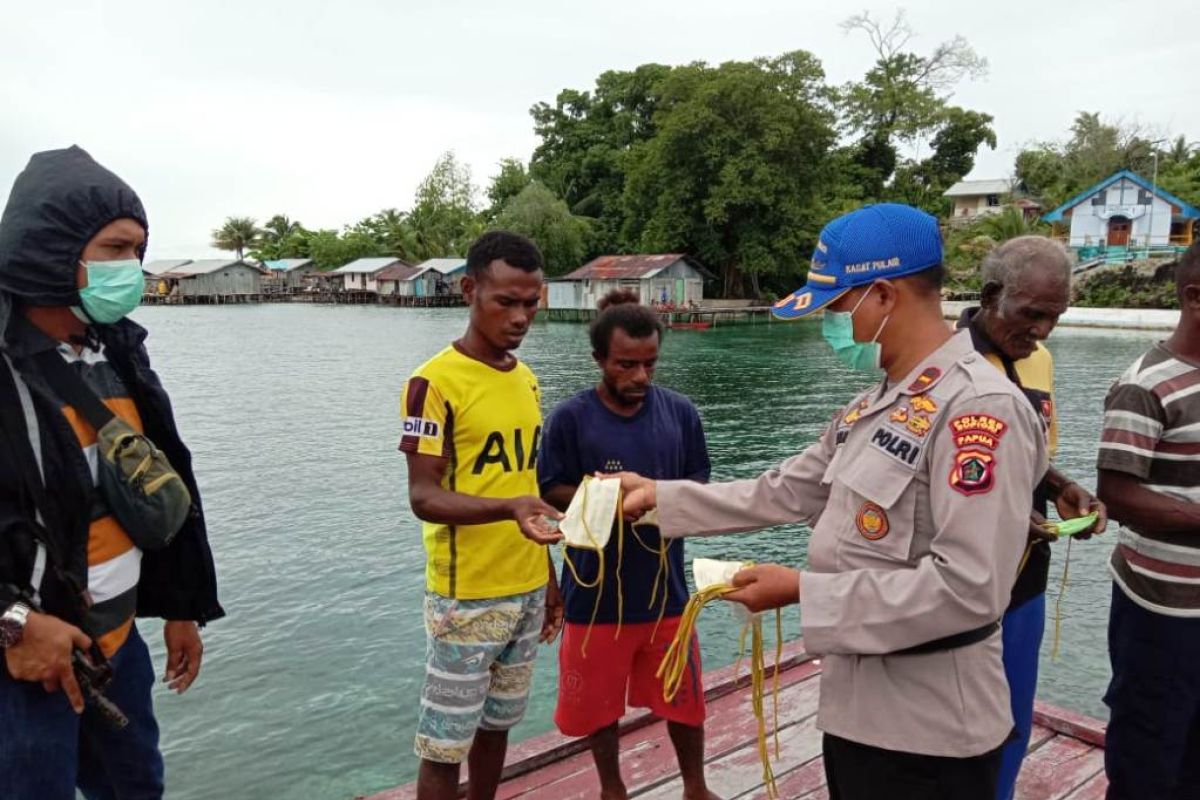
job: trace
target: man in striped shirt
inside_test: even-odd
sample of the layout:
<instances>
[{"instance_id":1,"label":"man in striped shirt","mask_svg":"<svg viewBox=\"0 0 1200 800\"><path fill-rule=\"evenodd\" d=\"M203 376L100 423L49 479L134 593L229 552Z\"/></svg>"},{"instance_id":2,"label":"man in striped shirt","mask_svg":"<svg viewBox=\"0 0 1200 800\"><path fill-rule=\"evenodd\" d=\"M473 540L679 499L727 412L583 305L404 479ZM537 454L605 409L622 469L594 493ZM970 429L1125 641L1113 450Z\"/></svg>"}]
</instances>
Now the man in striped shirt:
<instances>
[{"instance_id":1,"label":"man in striped shirt","mask_svg":"<svg viewBox=\"0 0 1200 800\"><path fill-rule=\"evenodd\" d=\"M1200 383L1200 245L1194 243L1177 265L1176 282L1182 317L1173 335L1138 358L1112 387L1105 401L1104 429L1098 457L1099 494L1122 527L1110 564L1114 584L1109 630L1110 657L1113 675L1105 700L1111 711L1106 750L1109 800L1200 798Z\"/></svg>"},{"instance_id":2,"label":"man in striped shirt","mask_svg":"<svg viewBox=\"0 0 1200 800\"><path fill-rule=\"evenodd\" d=\"M15 181L0 223L0 684L0 799L75 800L77 787L88 798L160 798L164 792L164 775L151 692L155 679L149 651L134 622L135 616L162 618L168 688L183 693L197 678L203 656L198 626L222 616L202 508L189 453L176 428L168 396L149 364L144 329L125 317L141 300L144 282L141 266L149 230L145 210L134 191L80 148L37 153ZM97 433L84 409L90 396L159 448L188 488L192 507L168 544L143 538L144 553L113 513L121 498L98 477ZM73 668L73 657L113 668L106 696L122 710L129 723L117 732L92 700L86 704ZM79 408L66 399L72 385L78 390Z\"/></svg>"}]
</instances>

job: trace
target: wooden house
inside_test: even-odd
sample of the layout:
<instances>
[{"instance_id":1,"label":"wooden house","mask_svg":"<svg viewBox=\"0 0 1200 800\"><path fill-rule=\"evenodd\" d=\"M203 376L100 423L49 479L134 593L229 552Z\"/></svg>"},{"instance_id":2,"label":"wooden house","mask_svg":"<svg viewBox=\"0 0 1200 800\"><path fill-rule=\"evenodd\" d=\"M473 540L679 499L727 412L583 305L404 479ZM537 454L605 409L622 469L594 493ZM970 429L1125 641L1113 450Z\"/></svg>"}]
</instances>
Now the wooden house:
<instances>
[{"instance_id":1,"label":"wooden house","mask_svg":"<svg viewBox=\"0 0 1200 800\"><path fill-rule=\"evenodd\" d=\"M712 274L693 258L682 254L656 254L652 255L608 255L599 257L569 274L547 282L546 307L553 309L595 309L599 300L614 289L632 289L645 305L684 307L703 302L704 281L712 278Z\"/></svg>"},{"instance_id":2,"label":"wooden house","mask_svg":"<svg viewBox=\"0 0 1200 800\"><path fill-rule=\"evenodd\" d=\"M1148 181L1132 171L1122 170L1076 195L1043 217L1045 221L1069 226L1068 244L1074 248L1105 247L1188 246L1194 241L1196 224L1200 217L1200 210Z\"/></svg>"},{"instance_id":3,"label":"wooden house","mask_svg":"<svg viewBox=\"0 0 1200 800\"><path fill-rule=\"evenodd\" d=\"M373 257L358 259L334 270L327 274L333 279L340 282L339 288L345 291L372 292L379 292L378 279L379 273L388 268L396 265L411 267L406 261L392 257Z\"/></svg>"}]
</instances>

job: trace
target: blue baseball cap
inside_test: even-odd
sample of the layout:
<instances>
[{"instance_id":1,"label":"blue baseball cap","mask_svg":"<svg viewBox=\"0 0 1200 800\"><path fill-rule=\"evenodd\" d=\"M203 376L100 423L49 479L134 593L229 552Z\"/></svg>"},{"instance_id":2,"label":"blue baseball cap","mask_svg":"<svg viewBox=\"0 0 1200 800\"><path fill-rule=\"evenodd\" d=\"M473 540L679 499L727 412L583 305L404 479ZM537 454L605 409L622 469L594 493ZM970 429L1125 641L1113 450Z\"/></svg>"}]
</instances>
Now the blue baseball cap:
<instances>
[{"instance_id":1,"label":"blue baseball cap","mask_svg":"<svg viewBox=\"0 0 1200 800\"><path fill-rule=\"evenodd\" d=\"M816 246L805 286L775 304L772 313L779 319L800 318L823 308L856 286L867 285L881 278L893 279L910 275L941 264L943 259L943 247L937 221L933 216L910 206L899 204L879 204L865 206L835 219L822 230Z\"/></svg>"}]
</instances>

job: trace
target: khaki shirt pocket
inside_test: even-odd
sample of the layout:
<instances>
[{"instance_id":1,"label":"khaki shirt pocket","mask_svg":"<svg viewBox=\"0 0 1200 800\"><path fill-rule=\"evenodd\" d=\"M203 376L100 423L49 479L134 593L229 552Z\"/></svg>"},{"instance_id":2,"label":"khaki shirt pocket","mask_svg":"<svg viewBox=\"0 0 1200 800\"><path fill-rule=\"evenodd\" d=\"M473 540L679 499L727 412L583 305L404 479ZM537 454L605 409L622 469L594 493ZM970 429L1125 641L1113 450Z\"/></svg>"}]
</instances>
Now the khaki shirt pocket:
<instances>
[{"instance_id":1,"label":"khaki shirt pocket","mask_svg":"<svg viewBox=\"0 0 1200 800\"><path fill-rule=\"evenodd\" d=\"M896 464L888 455L867 449L852 459L844 457L833 479L833 490L839 497L837 517L826 520L837 527L839 567L849 569L910 563L916 518L915 510L917 490L915 470Z\"/></svg>"}]
</instances>

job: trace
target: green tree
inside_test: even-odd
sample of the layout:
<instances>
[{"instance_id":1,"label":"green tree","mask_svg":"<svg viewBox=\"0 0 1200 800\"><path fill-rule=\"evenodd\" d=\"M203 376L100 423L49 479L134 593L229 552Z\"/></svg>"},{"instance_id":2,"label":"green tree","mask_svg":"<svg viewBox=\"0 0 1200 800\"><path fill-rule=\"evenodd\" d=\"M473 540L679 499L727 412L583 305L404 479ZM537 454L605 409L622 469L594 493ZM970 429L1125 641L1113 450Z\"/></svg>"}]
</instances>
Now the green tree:
<instances>
[{"instance_id":1,"label":"green tree","mask_svg":"<svg viewBox=\"0 0 1200 800\"><path fill-rule=\"evenodd\" d=\"M489 202L489 206L483 213L486 220L495 220L510 200L521 194L531 183L532 179L523 161L515 158L505 158L499 163L500 171L493 179L486 192Z\"/></svg>"},{"instance_id":2,"label":"green tree","mask_svg":"<svg viewBox=\"0 0 1200 800\"><path fill-rule=\"evenodd\" d=\"M1055 207L1077 193L1123 169L1130 169L1148 178L1152 173L1155 149L1151 141L1153 137L1142 126L1120 122L1105 122L1097 112L1080 112L1072 125L1069 138L1061 142L1041 142L1024 150L1016 157L1016 174L1032 194L1040 198L1047 209Z\"/></svg>"},{"instance_id":3,"label":"green tree","mask_svg":"<svg viewBox=\"0 0 1200 800\"><path fill-rule=\"evenodd\" d=\"M633 250L689 252L720 272L725 295L761 294L761 275L802 273L822 222L820 193L828 175L829 153L836 136L820 63L809 52L797 51L772 59L726 63L717 67L695 64L673 70L660 84L654 137L630 149L624 197L624 240Z\"/></svg>"},{"instance_id":4,"label":"green tree","mask_svg":"<svg viewBox=\"0 0 1200 800\"><path fill-rule=\"evenodd\" d=\"M483 231L483 223L478 214L475 198L476 192L468 165L459 163L452 151L442 155L417 189L412 210L406 217L414 232L415 253L422 258L465 255L470 243Z\"/></svg>"},{"instance_id":5,"label":"green tree","mask_svg":"<svg viewBox=\"0 0 1200 800\"><path fill-rule=\"evenodd\" d=\"M987 60L979 56L961 35L939 44L925 56L907 50L915 34L901 9L888 25L866 12L849 17L841 25L845 34L858 33L865 34L876 54L876 62L862 80L846 84L838 93L844 133L857 138L853 148L854 161L862 168L857 180L864 182L867 197L881 198L893 173L901 166L899 147L941 135L939 161L923 167L909 165L907 181L939 187L948 175L964 175L954 171L964 163L964 145L971 158L982 143L994 143L995 137L990 128L991 117L951 107L947 101L953 89L963 80L982 77L987 71Z\"/></svg>"},{"instance_id":6,"label":"green tree","mask_svg":"<svg viewBox=\"0 0 1200 800\"><path fill-rule=\"evenodd\" d=\"M261 234L255 219L250 217L228 217L220 227L212 231L212 246L220 250L234 251L239 261L243 258L246 250L254 247L257 243Z\"/></svg>"},{"instance_id":7,"label":"green tree","mask_svg":"<svg viewBox=\"0 0 1200 800\"><path fill-rule=\"evenodd\" d=\"M621 233L625 223L624 190L630 154L641 144L653 138L657 130L655 116L659 101L661 83L672 72L672 68L657 64L645 64L632 71L608 71L599 76L592 92L567 89L559 93L553 106L541 102L531 109L535 133L542 139L532 156L530 174L565 201L574 214L591 218L593 222L593 252L622 252L625 248Z\"/></svg>"},{"instance_id":8,"label":"green tree","mask_svg":"<svg viewBox=\"0 0 1200 800\"><path fill-rule=\"evenodd\" d=\"M261 260L273 260L285 258L308 258L308 238L312 234L299 223L282 214L277 214L265 223L260 231L254 248L248 253L251 257Z\"/></svg>"},{"instance_id":9,"label":"green tree","mask_svg":"<svg viewBox=\"0 0 1200 800\"><path fill-rule=\"evenodd\" d=\"M976 155L980 147L985 144L994 149L998 143L991 125L993 119L990 115L954 107L947 107L931 141L933 153L922 161L907 160L897 168L892 185L885 191L888 199L898 200L940 214L948 210L948 203L941 193L973 170Z\"/></svg>"},{"instance_id":10,"label":"green tree","mask_svg":"<svg viewBox=\"0 0 1200 800\"><path fill-rule=\"evenodd\" d=\"M339 267L360 258L385 256L389 254L384 245L362 230L347 229L341 233L335 230L326 229L312 232L309 241L310 256L319 269L327 270Z\"/></svg>"},{"instance_id":11,"label":"green tree","mask_svg":"<svg viewBox=\"0 0 1200 800\"><path fill-rule=\"evenodd\" d=\"M591 228L586 220L572 214L566 203L539 182L533 182L507 203L495 221L496 227L520 233L535 241L543 253L549 275L561 275L583 264Z\"/></svg>"}]
</instances>

